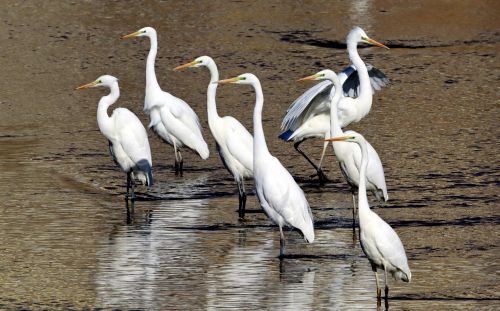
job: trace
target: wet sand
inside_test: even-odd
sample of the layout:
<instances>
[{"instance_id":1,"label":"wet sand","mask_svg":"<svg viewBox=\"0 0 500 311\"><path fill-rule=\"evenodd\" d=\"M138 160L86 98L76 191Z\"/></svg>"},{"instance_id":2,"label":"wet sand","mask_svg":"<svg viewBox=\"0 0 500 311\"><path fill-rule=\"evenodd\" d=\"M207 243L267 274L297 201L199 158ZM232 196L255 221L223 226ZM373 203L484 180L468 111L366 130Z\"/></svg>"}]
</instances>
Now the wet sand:
<instances>
[{"instance_id":1,"label":"wet sand","mask_svg":"<svg viewBox=\"0 0 500 311\"><path fill-rule=\"evenodd\" d=\"M373 273L351 229L351 195L330 149L324 170L332 181L319 189L310 165L294 151L292 144L278 140L279 126L289 104L310 86L294 82L327 67L339 71L348 64L344 37L355 24L363 27L370 36L392 48L388 51L372 47L360 48L360 56L386 73L392 84L376 94L370 115L349 127L363 134L377 150L384 165L390 200L374 210L396 230L405 247L413 277L411 284L391 282L390 310L489 310L499 308L499 218L498 101L500 5L495 1L453 2L433 1L405 4L389 1L361 1L354 4L331 1L244 2L210 1L190 4L178 1L146 3L132 2L4 2L0 11L0 91L0 171L0 309L116 309L171 310L200 309L364 310L377 308ZM236 186L220 161L208 128L206 112L206 88L209 78L206 68L173 73L172 68L204 54L215 59L222 79L249 71L260 77L265 95L264 124L269 149L289 169L304 190L315 216L316 242L308 246L296 232L287 232L289 258L279 262L279 233L262 212L253 194L249 195L245 222L238 221ZM199 115L211 154L206 161L185 150L185 176L174 176L172 150L149 131L156 184L151 190L139 187L139 198L128 218L124 201L125 175L113 164L96 123L96 104L106 90L73 91L75 87L108 73L120 78L121 96L115 107L128 107L147 125L149 120L142 111L144 98L145 60L150 45L146 38L120 41L119 37L145 26L153 26L158 30L159 47L156 70L161 88L187 101ZM220 115L233 115L251 130L254 93L250 87L221 86L216 96ZM301 145L314 159L319 159L322 141L310 140Z\"/></svg>"}]
</instances>

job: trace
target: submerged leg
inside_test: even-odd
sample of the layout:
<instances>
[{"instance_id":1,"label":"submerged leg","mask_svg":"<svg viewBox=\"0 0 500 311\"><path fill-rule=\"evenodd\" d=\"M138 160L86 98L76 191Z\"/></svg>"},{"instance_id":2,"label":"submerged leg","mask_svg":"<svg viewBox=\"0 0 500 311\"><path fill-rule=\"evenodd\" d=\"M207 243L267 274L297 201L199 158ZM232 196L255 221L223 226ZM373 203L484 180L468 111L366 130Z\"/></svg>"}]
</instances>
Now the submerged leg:
<instances>
[{"instance_id":1,"label":"submerged leg","mask_svg":"<svg viewBox=\"0 0 500 311\"><path fill-rule=\"evenodd\" d=\"M239 198L239 210L238 208L239 218L242 219L243 219L245 215L246 195L244 187L244 183L242 179L241 181L237 181Z\"/></svg>"},{"instance_id":2,"label":"submerged leg","mask_svg":"<svg viewBox=\"0 0 500 311\"><path fill-rule=\"evenodd\" d=\"M131 200L132 202L135 201L136 197L135 192L135 182L133 178L130 179L131 189Z\"/></svg>"},{"instance_id":3,"label":"submerged leg","mask_svg":"<svg viewBox=\"0 0 500 311\"><path fill-rule=\"evenodd\" d=\"M313 166L316 171L320 181L320 185L322 185L325 183L323 182L328 180L328 178L324 174L320 168L313 163L310 159L299 147L306 139L294 143L294 148Z\"/></svg>"},{"instance_id":4,"label":"submerged leg","mask_svg":"<svg viewBox=\"0 0 500 311\"><path fill-rule=\"evenodd\" d=\"M128 200L129 196L130 182L131 179L130 176L131 173L129 172L127 172L127 187L126 191L125 200Z\"/></svg>"},{"instance_id":5,"label":"submerged leg","mask_svg":"<svg viewBox=\"0 0 500 311\"><path fill-rule=\"evenodd\" d=\"M389 290L387 278L387 271L385 270L385 266L384 268L385 284L385 297L386 301L388 298L388 294Z\"/></svg>"},{"instance_id":6,"label":"submerged leg","mask_svg":"<svg viewBox=\"0 0 500 311\"><path fill-rule=\"evenodd\" d=\"M285 246L286 242L285 238L281 225L279 226L280 232L280 258L284 257Z\"/></svg>"},{"instance_id":7,"label":"submerged leg","mask_svg":"<svg viewBox=\"0 0 500 311\"><path fill-rule=\"evenodd\" d=\"M379 284L378 275L376 269L376 267L374 271L376 280L377 292L377 299L380 300L381 296L381 290Z\"/></svg>"},{"instance_id":8,"label":"submerged leg","mask_svg":"<svg viewBox=\"0 0 500 311\"><path fill-rule=\"evenodd\" d=\"M175 171L175 175L178 175L179 169L179 163L178 156L177 147L175 143L175 141L173 145L174 147L175 162L174 167Z\"/></svg>"},{"instance_id":9,"label":"submerged leg","mask_svg":"<svg viewBox=\"0 0 500 311\"><path fill-rule=\"evenodd\" d=\"M180 149L178 149L179 161L179 168L180 176L183 176L183 159Z\"/></svg>"},{"instance_id":10,"label":"submerged leg","mask_svg":"<svg viewBox=\"0 0 500 311\"><path fill-rule=\"evenodd\" d=\"M356 217L357 213L356 206L356 200L355 193L354 189L351 189L352 193L352 197L353 207L352 211L353 221L353 231L355 230L356 222Z\"/></svg>"}]
</instances>

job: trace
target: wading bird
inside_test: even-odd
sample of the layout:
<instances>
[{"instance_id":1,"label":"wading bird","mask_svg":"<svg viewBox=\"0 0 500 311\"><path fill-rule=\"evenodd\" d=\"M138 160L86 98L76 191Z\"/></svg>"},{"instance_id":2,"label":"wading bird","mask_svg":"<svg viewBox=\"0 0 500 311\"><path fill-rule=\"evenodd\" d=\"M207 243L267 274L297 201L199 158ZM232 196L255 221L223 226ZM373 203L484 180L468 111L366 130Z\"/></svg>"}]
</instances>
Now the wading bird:
<instances>
[{"instance_id":1,"label":"wading bird","mask_svg":"<svg viewBox=\"0 0 500 311\"><path fill-rule=\"evenodd\" d=\"M253 154L254 179L257 196L262 207L268 216L273 221L279 226L280 232L280 257L284 257L285 243L285 237L283 233L282 227L286 225L299 229L308 243L314 242L314 231L312 215L309 205L302 190L297 184L291 175L282 165L278 159L271 155L267 147L262 122L262 112L264 99L260 81L254 74L246 73L233 78L218 81L218 83L226 83L245 84L252 85L256 94L256 99L253 118L254 135Z\"/></svg>"},{"instance_id":2,"label":"wading bird","mask_svg":"<svg viewBox=\"0 0 500 311\"><path fill-rule=\"evenodd\" d=\"M126 199L135 200L134 186L135 184L134 179L139 179L144 185L153 186L152 163L150 147L146 130L141 122L136 115L126 108L118 108L114 109L112 115L108 116L107 109L119 99L120 92L117 78L109 75L103 75L93 82L78 87L78 90L102 86L110 88L110 94L101 98L98 105L97 114L98 125L101 132L109 141L109 151L114 160L127 175L127 188Z\"/></svg>"},{"instance_id":3,"label":"wading bird","mask_svg":"<svg viewBox=\"0 0 500 311\"><path fill-rule=\"evenodd\" d=\"M154 67L157 51L157 34L154 28L146 27L135 32L122 37L122 39L145 36L150 38L150 50L147 58L146 71L146 85L144 111L149 114L150 120L149 127L153 129L155 133L167 143L173 145L175 156L175 173L183 175L183 160L180 149L185 146L198 153L202 159L207 159L209 155L209 150L207 145L202 136L200 123L198 117L191 107L184 101L162 90L157 81Z\"/></svg>"},{"instance_id":4,"label":"wading bird","mask_svg":"<svg viewBox=\"0 0 500 311\"><path fill-rule=\"evenodd\" d=\"M179 70L186 68L207 67L211 76L207 91L207 108L209 128L217 144L217 149L224 165L234 178L237 184L239 193L239 216L244 217L246 198L246 194L243 179L253 177L253 137L241 123L236 119L230 116L220 117L217 112L216 101L216 93L218 84L213 82L219 81L219 75L216 64L212 58L208 56L202 56L189 63L174 68L174 70Z\"/></svg>"},{"instance_id":5,"label":"wading bird","mask_svg":"<svg viewBox=\"0 0 500 311\"><path fill-rule=\"evenodd\" d=\"M360 239L360 243L363 251L368 258L375 274L377 287L377 298L380 299L381 295L381 291L378 279L377 269L384 269L385 285L385 297L388 298L389 287L387 281L387 273L389 273L397 280L401 280L407 282L411 282L411 275L404 247L399 237L392 227L374 212L370 210L366 193L366 176L368 164L368 144L362 135L355 133L351 133L348 135L326 139L329 141L335 142L349 142L358 144L361 149L362 156L358 196Z\"/></svg>"},{"instance_id":6,"label":"wading bird","mask_svg":"<svg viewBox=\"0 0 500 311\"><path fill-rule=\"evenodd\" d=\"M387 77L380 71L372 66L367 67L358 54L357 43L366 43L389 49L388 47L368 37L360 27L354 27L347 36L347 49L352 64L339 75L345 97L342 97L338 107L338 114L341 128L345 127L353 122L358 122L369 113L372 103L372 89L379 90L388 83ZM288 109L281 126L283 132L279 137L286 141L294 141L294 148L316 169L321 185L327 179L321 169L328 142L324 142L320 163L316 166L299 147L302 142L309 138L315 137L328 138L330 127L330 104L329 95L333 84L329 81L324 81L309 89L292 103ZM346 96L358 96L355 98Z\"/></svg>"},{"instance_id":7,"label":"wading bird","mask_svg":"<svg viewBox=\"0 0 500 311\"><path fill-rule=\"evenodd\" d=\"M356 144L343 142L339 142L332 145L336 157L339 162L341 172L351 188L353 204L353 228L355 223L356 207L355 192L359 186L360 173L362 154L360 147ZM331 70L324 70L312 75L301 79L302 81L311 80L327 80L333 83L330 96L330 130L329 137L358 134L354 131L349 131L343 132L340 125L340 121L338 117L338 104L341 98L341 86L340 81L335 73ZM366 141L368 163L366 175L366 184L367 190L371 191L378 199L384 202L388 200L387 188L386 185L384 171L381 161L375 149Z\"/></svg>"}]
</instances>

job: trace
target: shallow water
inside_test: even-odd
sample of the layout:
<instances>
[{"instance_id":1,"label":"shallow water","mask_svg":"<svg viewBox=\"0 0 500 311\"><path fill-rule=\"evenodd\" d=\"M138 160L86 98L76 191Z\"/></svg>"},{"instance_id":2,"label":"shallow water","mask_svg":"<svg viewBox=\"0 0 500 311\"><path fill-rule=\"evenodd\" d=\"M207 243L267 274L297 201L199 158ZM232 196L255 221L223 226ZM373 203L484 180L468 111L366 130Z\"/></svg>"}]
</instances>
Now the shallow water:
<instances>
[{"instance_id":1,"label":"shallow water","mask_svg":"<svg viewBox=\"0 0 500 311\"><path fill-rule=\"evenodd\" d=\"M376 94L371 114L351 128L364 134L379 153L385 169L390 201L374 210L395 228L404 244L412 273L411 284L390 282L390 310L489 310L499 308L499 217L498 103L499 4L495 1L454 2L426 1L407 5L390 1L360 1L353 4L331 1L243 2L213 1L189 3L175 2L31 2L3 1L0 13L0 69L0 145L0 202L0 309L139 309L150 310L201 309L364 310L377 308L374 276L351 228L351 197L330 149L325 170L332 181L319 189L307 162L295 153L292 146L277 139L279 125L289 103L310 86L296 83L297 79L328 67L338 71L348 63L344 37L353 25L361 25L370 36L388 45L392 49L360 48L361 57L385 72L391 80L390 86ZM265 94L264 123L269 149L290 170L304 190L315 215L316 241L308 246L296 232L287 232L287 258L280 262L278 231L261 211L253 194L249 196L245 221L238 221L236 188L217 155L206 121L205 95L209 74L204 68L172 73L171 68L202 55L210 55L217 61L222 79L249 71L260 77ZM200 117L211 154L205 162L186 150L184 178L173 175L173 150L150 133L156 182L152 189L139 187L139 200L127 210L123 199L125 178L107 154L107 143L97 129L95 117L97 103L104 90L73 91L75 87L106 73L119 77L122 94L118 105L131 109L147 124L143 110L145 58L150 45L147 39L120 41L119 37L147 25L155 26L159 35L157 74L162 88L188 101ZM219 114L235 116L250 129L254 95L250 87L229 86L218 89ZM317 160L323 143L311 140L301 145Z\"/></svg>"}]
</instances>

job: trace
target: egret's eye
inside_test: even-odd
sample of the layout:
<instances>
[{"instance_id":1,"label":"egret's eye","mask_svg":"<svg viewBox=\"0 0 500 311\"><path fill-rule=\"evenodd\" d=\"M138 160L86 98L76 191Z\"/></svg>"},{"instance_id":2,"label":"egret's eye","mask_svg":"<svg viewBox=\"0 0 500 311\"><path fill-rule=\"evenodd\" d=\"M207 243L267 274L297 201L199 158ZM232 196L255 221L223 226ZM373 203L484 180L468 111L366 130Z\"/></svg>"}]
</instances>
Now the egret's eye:
<instances>
[{"instance_id":1,"label":"egret's eye","mask_svg":"<svg viewBox=\"0 0 500 311\"><path fill-rule=\"evenodd\" d=\"M324 72L322 75L321 73L321 77L325 77L325 76Z\"/></svg>"},{"instance_id":2,"label":"egret's eye","mask_svg":"<svg viewBox=\"0 0 500 311\"><path fill-rule=\"evenodd\" d=\"M246 80L246 77L240 77L240 80Z\"/></svg>"},{"instance_id":3,"label":"egret's eye","mask_svg":"<svg viewBox=\"0 0 500 311\"><path fill-rule=\"evenodd\" d=\"M146 30L143 30L142 33L146 33Z\"/></svg>"},{"instance_id":4,"label":"egret's eye","mask_svg":"<svg viewBox=\"0 0 500 311\"><path fill-rule=\"evenodd\" d=\"M101 84L102 82L102 80L98 80L97 83Z\"/></svg>"}]
</instances>

